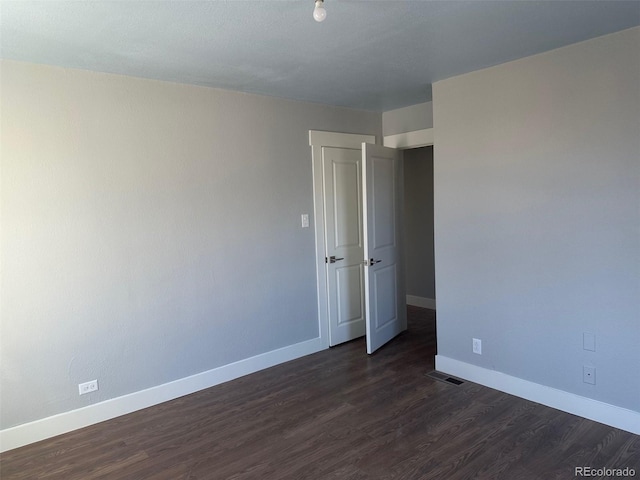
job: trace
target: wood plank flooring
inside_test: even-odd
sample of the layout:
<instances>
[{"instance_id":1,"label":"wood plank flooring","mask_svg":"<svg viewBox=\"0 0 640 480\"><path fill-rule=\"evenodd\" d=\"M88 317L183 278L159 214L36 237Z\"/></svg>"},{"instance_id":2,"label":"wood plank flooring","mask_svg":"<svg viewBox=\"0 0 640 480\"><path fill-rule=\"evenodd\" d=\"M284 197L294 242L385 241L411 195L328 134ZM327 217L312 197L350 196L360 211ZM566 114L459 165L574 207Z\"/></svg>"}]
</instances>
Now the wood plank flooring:
<instances>
[{"instance_id":1,"label":"wood plank flooring","mask_svg":"<svg viewBox=\"0 0 640 480\"><path fill-rule=\"evenodd\" d=\"M2 454L0 458L1 480L36 479L84 480L307 479L440 479L447 480L470 479L573 479L576 465L597 468L633 468L640 479L640 437L468 382L457 387L425 376L434 366L435 342L435 312L409 306L409 330L372 356L366 356L363 338L166 403Z\"/></svg>"}]
</instances>

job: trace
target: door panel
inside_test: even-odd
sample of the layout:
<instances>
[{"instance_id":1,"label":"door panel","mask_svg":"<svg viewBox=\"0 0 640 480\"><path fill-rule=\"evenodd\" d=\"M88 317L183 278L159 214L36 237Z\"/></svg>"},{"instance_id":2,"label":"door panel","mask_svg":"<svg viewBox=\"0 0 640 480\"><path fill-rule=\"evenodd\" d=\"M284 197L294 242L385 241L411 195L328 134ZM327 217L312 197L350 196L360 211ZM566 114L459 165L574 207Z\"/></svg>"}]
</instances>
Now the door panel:
<instances>
[{"instance_id":1,"label":"door panel","mask_svg":"<svg viewBox=\"0 0 640 480\"><path fill-rule=\"evenodd\" d=\"M379 294L374 296L376 301L374 307L375 311L373 318L375 323L373 327L377 333L396 319L397 309L397 300L395 295L387 296ZM372 277L373 283L373 291L377 293L384 292L395 292L397 289L396 279L397 273L395 265L387 267L382 267L373 271Z\"/></svg>"},{"instance_id":2,"label":"door panel","mask_svg":"<svg viewBox=\"0 0 640 480\"><path fill-rule=\"evenodd\" d=\"M332 151L331 162L333 185L333 227L335 237L333 247L338 248L355 247L362 248L360 201L360 162L355 162L355 155L352 161L338 160L338 153ZM351 150L349 152L359 153Z\"/></svg>"},{"instance_id":3,"label":"door panel","mask_svg":"<svg viewBox=\"0 0 640 480\"><path fill-rule=\"evenodd\" d=\"M364 305L362 300L364 287L363 282L363 269L361 264L349 266L348 267L336 268L337 293L340 297L337 302L338 308L338 317L337 322L339 327L348 324L362 321L364 317Z\"/></svg>"},{"instance_id":4,"label":"door panel","mask_svg":"<svg viewBox=\"0 0 640 480\"><path fill-rule=\"evenodd\" d=\"M363 254L362 213L362 182L361 165L362 159L360 150L324 147L322 151L325 224L325 232L329 325L329 344L333 346L363 336L366 330L365 324Z\"/></svg>"},{"instance_id":5,"label":"door panel","mask_svg":"<svg viewBox=\"0 0 640 480\"><path fill-rule=\"evenodd\" d=\"M367 353L372 353L401 332L406 329L406 300L404 283L402 238L403 218L403 170L401 152L394 149L363 143L362 155L363 189L363 215L364 255L369 261L365 269L365 313L366 319Z\"/></svg>"},{"instance_id":6,"label":"door panel","mask_svg":"<svg viewBox=\"0 0 640 480\"><path fill-rule=\"evenodd\" d=\"M394 197L395 193L396 175L394 164L385 158L372 157L371 162L372 185L373 205L371 221L373 229L373 253L381 253L381 249L388 248L394 248L396 244L395 237L396 230L395 225L395 212L394 212L396 201Z\"/></svg>"}]
</instances>

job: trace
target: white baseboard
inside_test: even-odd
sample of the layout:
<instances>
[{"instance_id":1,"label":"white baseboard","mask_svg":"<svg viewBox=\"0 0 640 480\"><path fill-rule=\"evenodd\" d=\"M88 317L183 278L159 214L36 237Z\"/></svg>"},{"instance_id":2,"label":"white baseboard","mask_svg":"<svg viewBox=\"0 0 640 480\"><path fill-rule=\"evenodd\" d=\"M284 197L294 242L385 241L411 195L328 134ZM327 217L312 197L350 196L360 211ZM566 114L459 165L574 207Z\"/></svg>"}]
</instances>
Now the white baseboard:
<instances>
[{"instance_id":1,"label":"white baseboard","mask_svg":"<svg viewBox=\"0 0 640 480\"><path fill-rule=\"evenodd\" d=\"M320 338L310 340L275 350L151 388L129 394L92 405L13 427L0 431L0 452L6 451L104 421L155 405L253 373L263 369L314 353L325 349Z\"/></svg>"},{"instance_id":2,"label":"white baseboard","mask_svg":"<svg viewBox=\"0 0 640 480\"><path fill-rule=\"evenodd\" d=\"M436 309L436 300L432 298L428 298L411 295L406 295L406 301L407 305L411 305L434 310Z\"/></svg>"},{"instance_id":3,"label":"white baseboard","mask_svg":"<svg viewBox=\"0 0 640 480\"><path fill-rule=\"evenodd\" d=\"M504 392L563 411L636 434L640 435L640 412L630 410L560 390L525 380L502 373L439 355L436 355L435 364L436 370Z\"/></svg>"}]
</instances>

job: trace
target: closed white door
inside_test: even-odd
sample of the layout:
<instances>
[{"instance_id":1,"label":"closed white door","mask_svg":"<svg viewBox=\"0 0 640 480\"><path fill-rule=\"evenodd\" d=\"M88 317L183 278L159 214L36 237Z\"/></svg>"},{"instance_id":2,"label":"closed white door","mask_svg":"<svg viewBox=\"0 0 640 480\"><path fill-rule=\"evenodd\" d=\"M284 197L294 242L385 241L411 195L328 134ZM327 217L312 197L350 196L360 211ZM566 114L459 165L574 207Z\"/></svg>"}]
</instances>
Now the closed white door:
<instances>
[{"instance_id":1,"label":"closed white door","mask_svg":"<svg viewBox=\"0 0 640 480\"><path fill-rule=\"evenodd\" d=\"M324 147L322 151L325 224L326 265L329 321L329 344L333 346L365 335L365 328L363 244L362 185L362 158L360 149L332 148Z\"/></svg>"},{"instance_id":2,"label":"closed white door","mask_svg":"<svg viewBox=\"0 0 640 480\"><path fill-rule=\"evenodd\" d=\"M364 253L366 261L364 287L367 348L368 354L372 353L407 328L405 291L403 265L403 172L402 153L398 150L377 145L362 143L363 194L363 217Z\"/></svg>"}]
</instances>

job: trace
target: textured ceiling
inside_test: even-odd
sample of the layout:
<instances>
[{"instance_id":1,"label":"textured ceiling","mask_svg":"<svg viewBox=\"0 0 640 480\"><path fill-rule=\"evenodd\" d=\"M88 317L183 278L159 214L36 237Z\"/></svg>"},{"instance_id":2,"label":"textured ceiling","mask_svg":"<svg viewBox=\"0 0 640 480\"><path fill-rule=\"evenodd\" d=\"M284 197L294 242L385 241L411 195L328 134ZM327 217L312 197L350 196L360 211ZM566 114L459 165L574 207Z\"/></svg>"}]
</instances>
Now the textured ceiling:
<instances>
[{"instance_id":1,"label":"textured ceiling","mask_svg":"<svg viewBox=\"0 0 640 480\"><path fill-rule=\"evenodd\" d=\"M624 29L640 25L640 1L377 1L326 0L327 20L319 24L312 19L313 0L211 1L4 1L0 1L0 56L4 58L230 89L315 102L381 111L429 101L434 81Z\"/></svg>"}]
</instances>

